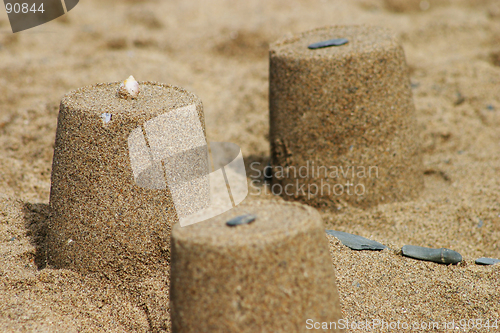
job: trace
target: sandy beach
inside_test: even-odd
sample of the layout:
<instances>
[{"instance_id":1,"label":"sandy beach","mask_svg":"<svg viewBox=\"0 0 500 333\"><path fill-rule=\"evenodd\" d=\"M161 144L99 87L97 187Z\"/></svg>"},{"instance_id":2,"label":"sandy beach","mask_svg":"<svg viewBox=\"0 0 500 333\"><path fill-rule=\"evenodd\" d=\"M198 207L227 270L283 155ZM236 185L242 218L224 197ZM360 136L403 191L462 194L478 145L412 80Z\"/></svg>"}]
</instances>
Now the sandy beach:
<instances>
[{"instance_id":1,"label":"sandy beach","mask_svg":"<svg viewBox=\"0 0 500 333\"><path fill-rule=\"evenodd\" d=\"M13 35L5 10L0 15L0 332L128 332L171 331L168 320L160 325L152 321L150 305L137 302L124 285L110 283L101 277L48 267L45 260L45 241L49 202L51 170L59 104L63 95L72 90L95 83L121 81L132 75L139 81L153 81L180 86L197 95L203 103L208 141L232 141L240 146L245 160L250 191L247 200L284 200L272 194L263 179L262 171L269 161L268 45L284 36L328 25L365 24L390 28L405 50L423 155L425 190L413 201L389 203L366 209L340 204L336 207L319 209L325 228L348 232L378 241L390 248L379 252L350 250L332 236L328 236L344 320L349 326L348 332L450 332L495 332L500 330L500 265L483 266L473 263L479 257L500 258L500 3L496 0L292 0L210 1L84 0L64 16L40 26ZM460 264L447 266L403 257L400 248L406 244L455 250L465 258Z\"/></svg>"}]
</instances>

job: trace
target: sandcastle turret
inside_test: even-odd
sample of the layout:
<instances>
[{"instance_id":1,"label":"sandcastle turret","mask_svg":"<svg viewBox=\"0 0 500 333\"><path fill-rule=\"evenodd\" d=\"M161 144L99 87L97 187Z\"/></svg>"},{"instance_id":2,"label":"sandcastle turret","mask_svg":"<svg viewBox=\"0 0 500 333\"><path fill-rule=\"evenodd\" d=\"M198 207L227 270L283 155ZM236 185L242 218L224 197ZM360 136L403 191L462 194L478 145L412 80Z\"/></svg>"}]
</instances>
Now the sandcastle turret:
<instances>
[{"instance_id":1,"label":"sandcastle turret","mask_svg":"<svg viewBox=\"0 0 500 333\"><path fill-rule=\"evenodd\" d=\"M147 307L153 321L157 311L157 327L163 325L168 314L168 284L170 252L170 230L179 217L202 208L207 204L209 185L207 180L208 162L203 109L201 100L191 93L179 87L150 82L137 82L131 77L122 83L98 84L77 89L64 96L60 105L53 161L50 200L51 215L48 223L47 248L48 264L58 268L68 268L84 274L97 274L135 290Z\"/></svg>"},{"instance_id":2,"label":"sandcastle turret","mask_svg":"<svg viewBox=\"0 0 500 333\"><path fill-rule=\"evenodd\" d=\"M223 214L201 223L182 227L177 223L173 228L172 237L171 286L171 315L173 332L307 332L307 323L329 322L332 326L324 331L339 332L342 327L341 310L334 271L321 217L315 209L298 203L256 201L242 204Z\"/></svg>"},{"instance_id":3,"label":"sandcastle turret","mask_svg":"<svg viewBox=\"0 0 500 333\"><path fill-rule=\"evenodd\" d=\"M411 90L403 49L386 29L362 26L335 26L313 30L295 35L270 44L270 79L269 90L271 159L273 168L273 193L282 195L286 199L295 199L317 206L340 207L347 204L362 207L368 207L378 204L415 198L423 187L422 164Z\"/></svg>"}]
</instances>

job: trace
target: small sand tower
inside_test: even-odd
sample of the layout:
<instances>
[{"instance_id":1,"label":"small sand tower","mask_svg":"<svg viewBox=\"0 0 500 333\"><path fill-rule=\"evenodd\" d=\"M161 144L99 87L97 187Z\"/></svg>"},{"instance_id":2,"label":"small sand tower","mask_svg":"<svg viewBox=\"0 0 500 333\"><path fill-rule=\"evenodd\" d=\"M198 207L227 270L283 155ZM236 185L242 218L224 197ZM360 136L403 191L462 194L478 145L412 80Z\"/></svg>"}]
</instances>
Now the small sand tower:
<instances>
[{"instance_id":1,"label":"small sand tower","mask_svg":"<svg viewBox=\"0 0 500 333\"><path fill-rule=\"evenodd\" d=\"M168 307L168 296L151 290L167 290L170 254L170 230L180 215L202 208L210 188L202 176L192 180L190 186L170 181L175 178L184 180L198 173L208 174L208 160L206 156L206 138L202 103L195 95L181 88L152 82L136 82L132 77L124 83L99 84L78 89L64 96L60 104L52 172L50 202L51 213L47 238L47 250L48 264L60 268L69 268L84 274L94 273L136 288L150 311L159 310L158 321L165 321ZM191 166L191 170L180 169L179 165ZM178 206L175 200L185 202Z\"/></svg>"},{"instance_id":2,"label":"small sand tower","mask_svg":"<svg viewBox=\"0 0 500 333\"><path fill-rule=\"evenodd\" d=\"M335 26L313 30L278 41L270 46L270 137L273 172L273 192L281 195L287 199L296 199L315 206L329 206L339 208L343 205L367 207L382 203L415 198L423 187L422 165L411 90L403 49L386 29L362 26ZM310 45L333 39L334 46Z\"/></svg>"},{"instance_id":3,"label":"small sand tower","mask_svg":"<svg viewBox=\"0 0 500 333\"><path fill-rule=\"evenodd\" d=\"M256 201L242 204L227 212L202 223L184 227L177 224L173 227L172 237L171 286L171 315L173 332L306 332L307 319L317 322L338 322L341 317L341 310L332 262L320 215L315 209L296 203L283 203ZM243 218L248 224L229 226L228 221L236 222ZM339 332L332 326L327 332Z\"/></svg>"}]
</instances>

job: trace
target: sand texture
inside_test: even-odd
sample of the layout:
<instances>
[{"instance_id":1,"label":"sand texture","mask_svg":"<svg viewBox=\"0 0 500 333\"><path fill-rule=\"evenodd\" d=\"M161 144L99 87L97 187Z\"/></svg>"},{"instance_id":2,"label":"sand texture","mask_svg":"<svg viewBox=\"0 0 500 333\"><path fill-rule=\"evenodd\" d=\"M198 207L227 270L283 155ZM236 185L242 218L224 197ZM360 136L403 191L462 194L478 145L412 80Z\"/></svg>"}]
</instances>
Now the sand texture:
<instances>
[{"instance_id":1,"label":"sand texture","mask_svg":"<svg viewBox=\"0 0 500 333\"><path fill-rule=\"evenodd\" d=\"M170 331L170 322L160 304L167 302L168 291L164 273L152 279L145 277L140 288L109 280L96 273L82 274L74 270L45 265L52 166L60 101L71 90L101 82L117 82L132 75L139 81L159 82L184 87L202 100L208 141L234 142L240 146L246 163L250 192L247 200L284 200L271 194L269 186L263 184L263 170L270 159L269 116L269 43L323 26L358 24L373 25L390 29L404 50L415 108L416 125L423 164L424 188L416 198L399 202L390 202L364 209L341 201L332 206L319 209L325 228L354 233L377 241L391 248L380 252L359 252L348 249L335 238L328 237L344 320L361 322L377 320L422 325L439 324L433 332L447 332L442 323L450 323L467 332L495 332L471 326L474 320L500 320L500 266L477 266L473 261L480 257L500 258L500 6L497 0L359 0L193 1L86 0L79 3L69 14L42 26L12 35L5 11L0 11L0 229L0 332L129 332ZM406 244L438 248L443 247L458 251L465 260L459 265L447 266L405 258L398 251ZM375 327L372 332L388 332L387 328ZM353 328L348 332L364 332L368 330Z\"/></svg>"}]
</instances>

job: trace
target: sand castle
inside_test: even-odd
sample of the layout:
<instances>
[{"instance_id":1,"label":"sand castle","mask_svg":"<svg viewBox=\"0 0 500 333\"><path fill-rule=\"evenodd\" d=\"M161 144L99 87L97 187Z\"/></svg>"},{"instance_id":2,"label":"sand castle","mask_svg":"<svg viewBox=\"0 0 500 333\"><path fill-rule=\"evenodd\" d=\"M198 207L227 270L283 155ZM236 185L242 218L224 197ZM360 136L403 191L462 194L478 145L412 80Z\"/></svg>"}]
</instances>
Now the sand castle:
<instances>
[{"instance_id":1,"label":"sand castle","mask_svg":"<svg viewBox=\"0 0 500 333\"><path fill-rule=\"evenodd\" d=\"M340 327L341 311L334 272L321 217L315 209L296 203L259 201L241 205L226 213L202 223L186 227L174 226L172 231L171 314L173 332L306 332L306 321L331 322ZM247 219L248 224L231 226L229 222L235 217L253 215L255 220ZM336 325L328 332L337 332Z\"/></svg>"},{"instance_id":2,"label":"sand castle","mask_svg":"<svg viewBox=\"0 0 500 333\"><path fill-rule=\"evenodd\" d=\"M305 32L270 44L270 79L269 90L271 160L273 168L273 192L287 199L295 199L314 206L327 206L340 208L345 205L368 207L378 204L415 198L423 187L422 165L411 90L403 49L386 29L374 27L356 26L333 26ZM338 38L330 48L312 44Z\"/></svg>"},{"instance_id":3,"label":"sand castle","mask_svg":"<svg viewBox=\"0 0 500 333\"><path fill-rule=\"evenodd\" d=\"M202 146L204 139L204 116L201 102L195 95L177 87L142 81L139 95L128 99L118 96L119 83L100 84L75 90L67 94L62 100L59 114L53 163L50 203L51 213L48 238L48 263L56 267L68 267L84 273L101 272L111 276L121 272L141 276L166 260L165 252L169 253L169 237L171 227L178 219L171 192L164 179L173 168L161 164L161 146L157 141L174 135L162 133L162 124L169 121L167 116L173 111L183 108L197 117L202 137L186 137L195 143L184 140L186 145Z\"/></svg>"},{"instance_id":4,"label":"sand castle","mask_svg":"<svg viewBox=\"0 0 500 333\"><path fill-rule=\"evenodd\" d=\"M65 95L61 101L53 161L50 201L51 215L49 219L47 259L49 265L59 268L69 268L83 274L97 274L128 288L147 306L156 327L160 327L168 316L168 275L170 255L170 230L181 214L202 208L206 201L208 184L202 177L193 181L192 186L174 193L175 181L167 187L166 182L179 175L207 173L208 160L202 158L206 147L204 116L201 100L182 88L150 82L135 82L132 77L121 88L120 83L101 84L80 88ZM191 170L181 170L175 167L175 160L197 158ZM191 134L181 138L179 133ZM169 140L178 144L169 146ZM185 202L176 206L176 200ZM189 154L179 154L186 150Z\"/></svg>"}]
</instances>

